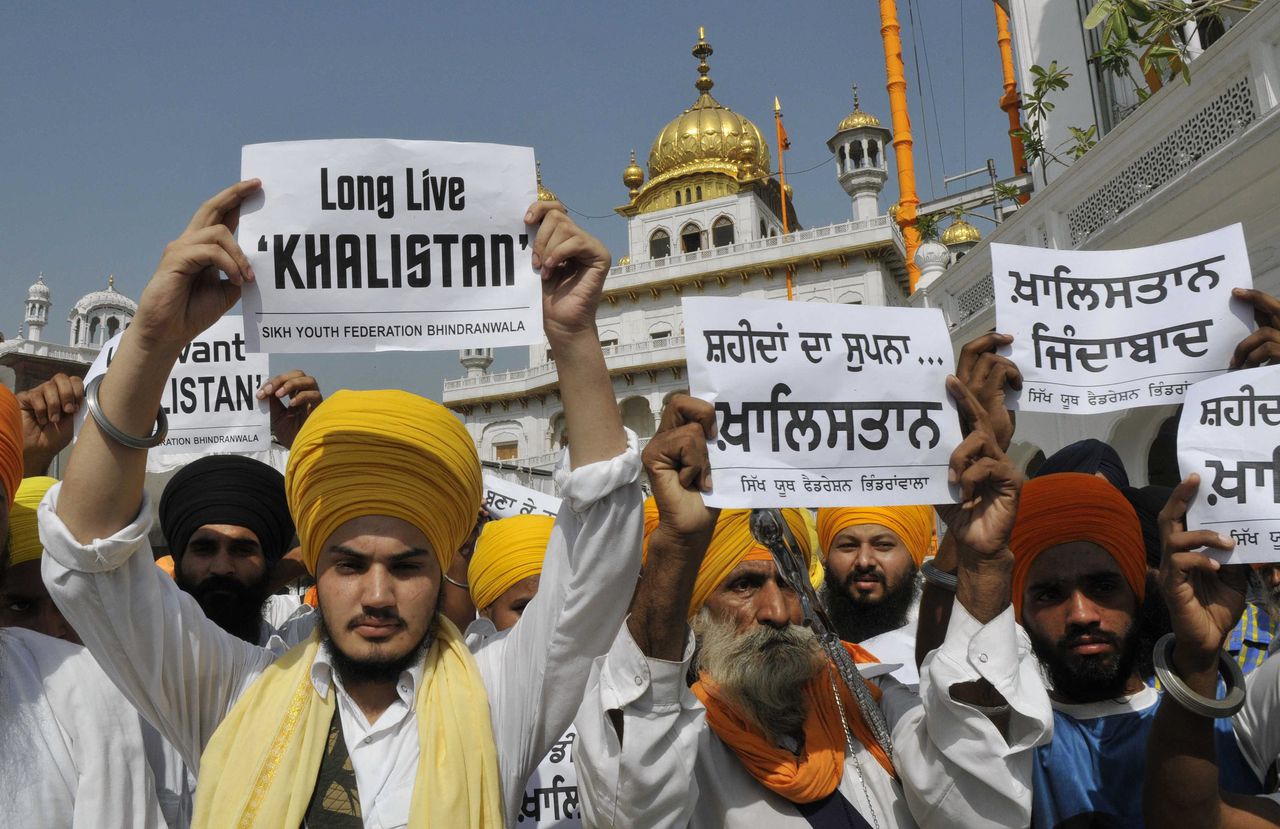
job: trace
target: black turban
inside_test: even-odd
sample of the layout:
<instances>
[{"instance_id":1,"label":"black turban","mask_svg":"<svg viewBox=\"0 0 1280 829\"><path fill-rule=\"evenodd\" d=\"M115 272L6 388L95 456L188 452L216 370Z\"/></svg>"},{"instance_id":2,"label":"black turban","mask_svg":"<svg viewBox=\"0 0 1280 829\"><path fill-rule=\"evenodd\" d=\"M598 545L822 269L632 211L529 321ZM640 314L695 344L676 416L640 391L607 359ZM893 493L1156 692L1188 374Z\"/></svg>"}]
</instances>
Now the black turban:
<instances>
[{"instance_id":1,"label":"black turban","mask_svg":"<svg viewBox=\"0 0 1280 829\"><path fill-rule=\"evenodd\" d=\"M237 455L215 455L202 458L182 468L165 487L159 506L159 520L176 564L180 560L192 535L203 525L222 524L244 527L255 533L269 565L275 564L289 549L295 530L286 500L283 475L265 463Z\"/></svg>"},{"instance_id":2,"label":"black turban","mask_svg":"<svg viewBox=\"0 0 1280 829\"><path fill-rule=\"evenodd\" d=\"M1162 548L1158 523L1158 516L1173 492L1172 488L1158 485L1151 485L1141 488L1129 487L1122 489L1122 493L1134 508L1141 526L1148 567L1158 568L1161 560Z\"/></svg>"},{"instance_id":3,"label":"black turban","mask_svg":"<svg viewBox=\"0 0 1280 829\"><path fill-rule=\"evenodd\" d=\"M1129 480L1122 461L1116 451L1107 444L1095 439L1086 439L1071 444L1061 449L1045 460L1032 477L1034 478L1062 472L1075 472L1089 474L1101 473L1104 478L1119 490L1129 486Z\"/></svg>"}]
</instances>

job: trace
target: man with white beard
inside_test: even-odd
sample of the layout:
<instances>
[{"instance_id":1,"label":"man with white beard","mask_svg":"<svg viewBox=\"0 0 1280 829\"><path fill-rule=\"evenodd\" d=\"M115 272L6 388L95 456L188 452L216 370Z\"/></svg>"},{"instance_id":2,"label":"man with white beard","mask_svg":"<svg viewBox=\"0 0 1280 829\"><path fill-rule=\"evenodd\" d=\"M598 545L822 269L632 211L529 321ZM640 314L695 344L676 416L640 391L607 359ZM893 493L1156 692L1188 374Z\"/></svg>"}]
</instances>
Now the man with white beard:
<instances>
[{"instance_id":1,"label":"man with white beard","mask_svg":"<svg viewBox=\"0 0 1280 829\"><path fill-rule=\"evenodd\" d=\"M1008 598L1012 556L1007 547L1021 481L987 430L978 427L953 454L952 471L964 503L944 512L959 548L958 598L943 645L922 664L920 698L903 688L857 645L843 644L863 672L864 688L847 688L803 619L799 598L748 529L749 511L708 509L701 498L711 482L705 443L715 430L714 410L703 401L677 397L644 453L658 514L646 521L646 564L626 623L607 656L597 660L578 719L578 768L585 822L595 826L695 827L1004 827L1028 824L1032 749L1048 739L1052 713L1033 656L1018 640ZM985 417L970 393L953 380L950 389L972 421L985 426ZM781 511L806 556L812 555L799 510ZM696 683L686 688L685 677L694 649L686 622L697 636ZM880 721L890 730L891 740L875 738Z\"/></svg>"}]
</instances>

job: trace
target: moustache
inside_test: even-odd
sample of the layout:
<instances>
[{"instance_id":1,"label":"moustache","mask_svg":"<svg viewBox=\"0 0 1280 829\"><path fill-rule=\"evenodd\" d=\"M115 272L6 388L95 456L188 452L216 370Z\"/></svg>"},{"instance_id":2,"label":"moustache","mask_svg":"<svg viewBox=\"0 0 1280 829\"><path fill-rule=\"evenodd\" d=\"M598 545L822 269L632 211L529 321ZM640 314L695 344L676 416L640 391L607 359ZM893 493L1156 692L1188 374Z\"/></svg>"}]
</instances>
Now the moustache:
<instances>
[{"instance_id":1,"label":"moustache","mask_svg":"<svg viewBox=\"0 0 1280 829\"><path fill-rule=\"evenodd\" d=\"M393 610L383 612L366 612L352 619L347 625L347 630L353 630L358 627L366 625L379 626L394 625L403 627L405 623L401 616Z\"/></svg>"},{"instance_id":2,"label":"moustache","mask_svg":"<svg viewBox=\"0 0 1280 829\"><path fill-rule=\"evenodd\" d=\"M1090 628L1070 632L1057 642L1059 650L1068 650L1080 644L1089 644L1104 643L1118 649L1120 644L1120 637L1113 633L1096 628Z\"/></svg>"},{"instance_id":3,"label":"moustache","mask_svg":"<svg viewBox=\"0 0 1280 829\"><path fill-rule=\"evenodd\" d=\"M843 583L846 589L854 585L855 582L863 580L873 580L881 584L886 584L885 575L876 568L868 568L870 569L855 570L848 575Z\"/></svg>"}]
</instances>

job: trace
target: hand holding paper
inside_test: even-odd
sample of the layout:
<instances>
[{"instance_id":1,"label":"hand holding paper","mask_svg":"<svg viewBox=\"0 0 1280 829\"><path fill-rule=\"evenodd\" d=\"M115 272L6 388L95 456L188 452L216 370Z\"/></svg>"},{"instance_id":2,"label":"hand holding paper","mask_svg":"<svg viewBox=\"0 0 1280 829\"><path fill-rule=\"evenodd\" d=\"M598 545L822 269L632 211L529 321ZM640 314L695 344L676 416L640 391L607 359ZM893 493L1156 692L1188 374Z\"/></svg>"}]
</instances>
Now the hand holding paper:
<instances>
[{"instance_id":1,"label":"hand holding paper","mask_svg":"<svg viewBox=\"0 0 1280 829\"><path fill-rule=\"evenodd\" d=\"M1238 289L1233 290L1233 296L1253 306L1255 319L1258 329L1242 340L1233 353L1230 368L1248 368L1271 364L1280 361L1280 300L1256 289Z\"/></svg>"},{"instance_id":2,"label":"hand holding paper","mask_svg":"<svg viewBox=\"0 0 1280 829\"><path fill-rule=\"evenodd\" d=\"M232 235L238 222L240 204L261 186L255 178L232 185L201 205L182 234L167 246L156 271L141 296L138 309L129 330L140 346L146 350L173 355L217 320L239 300L241 285L255 278L249 261ZM227 275L226 282L219 277L219 271Z\"/></svg>"},{"instance_id":3,"label":"hand holding paper","mask_svg":"<svg viewBox=\"0 0 1280 829\"><path fill-rule=\"evenodd\" d=\"M272 432L277 442L286 448L290 448L298 432L309 415L323 400L317 379L296 369L273 377L258 391L258 399L269 401Z\"/></svg>"},{"instance_id":4,"label":"hand holding paper","mask_svg":"<svg viewBox=\"0 0 1280 829\"><path fill-rule=\"evenodd\" d=\"M1158 518L1162 544L1162 556L1159 579L1177 642L1174 661L1189 663L1179 667L1191 672L1214 668L1221 646L1237 623L1245 605L1246 573L1242 565L1224 565L1202 551L1206 547L1229 552L1236 544L1231 538L1210 530L1187 531L1186 515L1189 504L1199 488L1200 476L1192 473L1176 487Z\"/></svg>"},{"instance_id":5,"label":"hand holding paper","mask_svg":"<svg viewBox=\"0 0 1280 829\"><path fill-rule=\"evenodd\" d=\"M576 334L595 331L596 312L604 282L611 264L610 253L600 241L576 225L559 202L534 202L524 220L529 224L540 224L533 246L532 263L542 274L543 315L545 332L554 349L557 341Z\"/></svg>"},{"instance_id":6,"label":"hand holding paper","mask_svg":"<svg viewBox=\"0 0 1280 829\"><path fill-rule=\"evenodd\" d=\"M997 353L997 349L1009 346L1013 341L1013 336L992 332L972 340L962 348L957 361L956 376L974 395L986 414L991 431L1002 451L1007 451L1015 431L1017 415L1006 406L1006 387L1015 391L1022 391L1022 376L1017 366L1007 357ZM965 422L963 428L966 434L973 430L973 424Z\"/></svg>"}]
</instances>

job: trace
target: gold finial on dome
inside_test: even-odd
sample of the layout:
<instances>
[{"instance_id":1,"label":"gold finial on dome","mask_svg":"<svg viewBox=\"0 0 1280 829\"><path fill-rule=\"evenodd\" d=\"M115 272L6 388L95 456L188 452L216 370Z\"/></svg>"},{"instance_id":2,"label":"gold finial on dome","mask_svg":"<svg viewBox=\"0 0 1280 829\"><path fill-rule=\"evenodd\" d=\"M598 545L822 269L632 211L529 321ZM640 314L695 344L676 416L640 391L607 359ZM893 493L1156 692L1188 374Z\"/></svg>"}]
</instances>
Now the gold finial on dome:
<instances>
[{"instance_id":1,"label":"gold finial on dome","mask_svg":"<svg viewBox=\"0 0 1280 829\"><path fill-rule=\"evenodd\" d=\"M636 151L632 149L630 155L630 161L628 166L624 169L623 180L624 185L628 187L631 199L634 200L639 191L640 186L644 183L644 171L636 163Z\"/></svg>"},{"instance_id":2,"label":"gold finial on dome","mask_svg":"<svg viewBox=\"0 0 1280 829\"><path fill-rule=\"evenodd\" d=\"M981 240L981 233L977 227L966 221L962 216L957 215L948 228L942 233L940 241L948 247L959 244L975 243Z\"/></svg>"},{"instance_id":3,"label":"gold finial on dome","mask_svg":"<svg viewBox=\"0 0 1280 829\"><path fill-rule=\"evenodd\" d=\"M537 199L540 201L557 201L557 196L543 185L541 173L540 161L536 163L537 189Z\"/></svg>"},{"instance_id":4,"label":"gold finial on dome","mask_svg":"<svg viewBox=\"0 0 1280 829\"><path fill-rule=\"evenodd\" d=\"M108 290L114 291L114 274L110 274L108 280Z\"/></svg>"},{"instance_id":5,"label":"gold finial on dome","mask_svg":"<svg viewBox=\"0 0 1280 829\"><path fill-rule=\"evenodd\" d=\"M837 132L864 127L877 127L881 126L878 118L861 110L859 103L858 87L856 83L852 85L854 104L853 112L842 120L837 128Z\"/></svg>"},{"instance_id":6,"label":"gold finial on dome","mask_svg":"<svg viewBox=\"0 0 1280 829\"><path fill-rule=\"evenodd\" d=\"M710 44L706 41L704 27L699 26L699 39L692 50L692 55L699 59L698 71L699 76L694 86L702 93L708 93L715 85L708 75L709 67L706 58L713 54L713 50Z\"/></svg>"}]
</instances>

